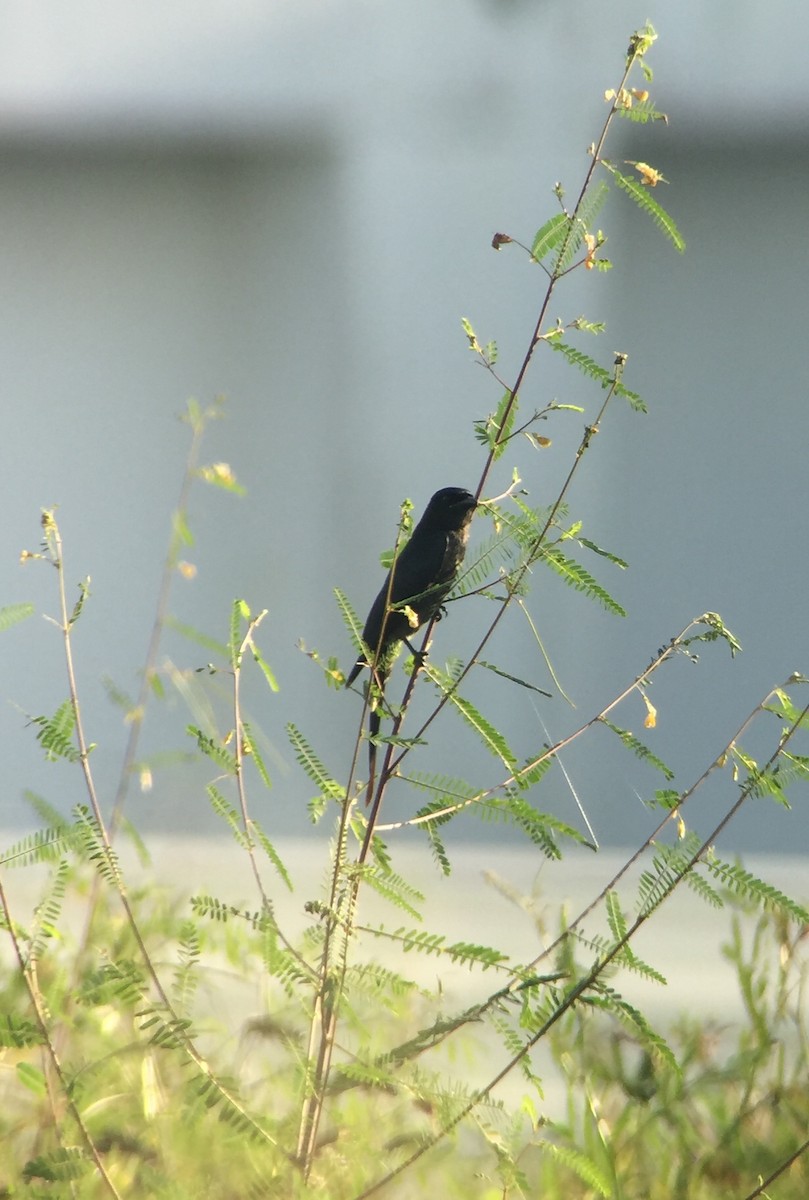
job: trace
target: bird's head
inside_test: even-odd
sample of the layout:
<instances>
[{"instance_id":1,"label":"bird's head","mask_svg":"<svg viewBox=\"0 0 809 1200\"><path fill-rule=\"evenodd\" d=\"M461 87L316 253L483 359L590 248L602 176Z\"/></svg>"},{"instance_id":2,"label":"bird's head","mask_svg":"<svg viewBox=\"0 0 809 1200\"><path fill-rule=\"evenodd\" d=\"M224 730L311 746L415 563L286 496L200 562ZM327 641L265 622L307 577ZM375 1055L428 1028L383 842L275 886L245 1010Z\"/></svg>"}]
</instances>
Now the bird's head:
<instances>
[{"instance_id":1,"label":"bird's head","mask_svg":"<svg viewBox=\"0 0 809 1200\"><path fill-rule=\"evenodd\" d=\"M466 489L455 487L447 487L436 492L430 500L421 521L434 528L453 530L459 530L469 523L476 504L474 496Z\"/></svg>"}]
</instances>

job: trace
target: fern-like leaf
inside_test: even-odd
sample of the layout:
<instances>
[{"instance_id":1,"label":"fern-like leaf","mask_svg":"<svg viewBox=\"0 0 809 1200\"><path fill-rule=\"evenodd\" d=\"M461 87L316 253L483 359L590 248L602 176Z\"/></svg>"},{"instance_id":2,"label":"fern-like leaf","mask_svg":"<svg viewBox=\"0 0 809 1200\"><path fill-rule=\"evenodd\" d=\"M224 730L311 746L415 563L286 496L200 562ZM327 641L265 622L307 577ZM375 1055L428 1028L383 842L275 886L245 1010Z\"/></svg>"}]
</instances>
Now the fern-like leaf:
<instances>
[{"instance_id":1,"label":"fern-like leaf","mask_svg":"<svg viewBox=\"0 0 809 1200\"><path fill-rule=\"evenodd\" d=\"M400 1002L417 988L415 982L388 968L376 963L363 963L348 967L346 978L349 985L358 991L371 996L376 1004L383 1004L399 1016L401 1015Z\"/></svg>"},{"instance_id":2,"label":"fern-like leaf","mask_svg":"<svg viewBox=\"0 0 809 1200\"><path fill-rule=\"evenodd\" d=\"M199 932L194 922L187 919L182 924L179 931L177 952L178 962L175 968L172 995L172 1003L181 1013L186 1014L191 1010L199 979L198 973L201 950Z\"/></svg>"},{"instance_id":3,"label":"fern-like leaf","mask_svg":"<svg viewBox=\"0 0 809 1200\"><path fill-rule=\"evenodd\" d=\"M187 733L196 740L198 748L205 756L209 758L222 770L229 775L237 775L237 765L235 757L222 745L212 737L202 731L199 727L189 724L186 728Z\"/></svg>"},{"instance_id":4,"label":"fern-like leaf","mask_svg":"<svg viewBox=\"0 0 809 1200\"><path fill-rule=\"evenodd\" d=\"M262 757L257 747L256 740L253 736L251 726L246 722L242 722L242 740L245 753L249 755L251 760L255 765L261 779L267 789L272 788L272 782L269 773Z\"/></svg>"},{"instance_id":5,"label":"fern-like leaf","mask_svg":"<svg viewBox=\"0 0 809 1200\"><path fill-rule=\"evenodd\" d=\"M733 864L709 857L704 864L706 869L730 890L740 896L766 910L778 912L802 925L809 925L809 910L787 896L778 889L753 875L740 864Z\"/></svg>"},{"instance_id":6,"label":"fern-like leaf","mask_svg":"<svg viewBox=\"0 0 809 1200\"><path fill-rule=\"evenodd\" d=\"M37 831L14 844L0 856L0 866L13 867L55 862L68 852L78 846L80 840L75 834L71 825L60 825L59 827Z\"/></svg>"},{"instance_id":7,"label":"fern-like leaf","mask_svg":"<svg viewBox=\"0 0 809 1200\"><path fill-rule=\"evenodd\" d=\"M266 856L271 863L290 892L294 890L290 875L279 854L263 829L255 819L251 819L251 830Z\"/></svg>"},{"instance_id":8,"label":"fern-like leaf","mask_svg":"<svg viewBox=\"0 0 809 1200\"><path fill-rule=\"evenodd\" d=\"M554 339L549 343L554 351L562 353L566 360L588 377L599 383L605 390L613 383L613 373L602 367L589 355L567 343Z\"/></svg>"},{"instance_id":9,"label":"fern-like leaf","mask_svg":"<svg viewBox=\"0 0 809 1200\"><path fill-rule=\"evenodd\" d=\"M44 1043L43 1035L37 1024L31 1021L8 1012L0 1012L0 1047L12 1049L22 1049Z\"/></svg>"},{"instance_id":10,"label":"fern-like leaf","mask_svg":"<svg viewBox=\"0 0 809 1200\"><path fill-rule=\"evenodd\" d=\"M48 941L57 931L57 926L64 898L69 870L68 862L62 860L49 881L48 886L36 908L32 925L29 949L29 959L33 963L40 958Z\"/></svg>"},{"instance_id":11,"label":"fern-like leaf","mask_svg":"<svg viewBox=\"0 0 809 1200\"><path fill-rule=\"evenodd\" d=\"M549 566L570 586L597 601L608 611L620 616L626 616L626 611L590 574L581 564L565 556L557 548L545 546L541 550L538 558Z\"/></svg>"},{"instance_id":12,"label":"fern-like leaf","mask_svg":"<svg viewBox=\"0 0 809 1200\"><path fill-rule=\"evenodd\" d=\"M665 986L667 982L665 978L661 973L638 957L628 942L623 945L615 960L645 979ZM621 942L626 937L628 925L617 894L611 889L605 896L606 912L609 928L616 942Z\"/></svg>"},{"instance_id":13,"label":"fern-like leaf","mask_svg":"<svg viewBox=\"0 0 809 1200\"><path fill-rule=\"evenodd\" d=\"M74 828L79 845L79 851L85 860L93 864L105 880L113 887L120 891L123 885L118 858L113 848L106 841L103 831L99 826L93 813L85 805L79 805L74 808L75 823Z\"/></svg>"},{"instance_id":14,"label":"fern-like leaf","mask_svg":"<svg viewBox=\"0 0 809 1200\"><path fill-rule=\"evenodd\" d=\"M475 732L482 743L490 753L501 760L506 767L512 767L517 760L503 735L469 701L460 696L454 688L454 682L451 677L428 663L424 667L425 672L438 689L449 701L471 729Z\"/></svg>"},{"instance_id":15,"label":"fern-like leaf","mask_svg":"<svg viewBox=\"0 0 809 1200\"><path fill-rule=\"evenodd\" d=\"M674 772L656 755L632 733L617 726L605 718L601 718L601 723L607 728L611 730L636 757L652 766L664 775L667 780L671 781L674 777Z\"/></svg>"},{"instance_id":16,"label":"fern-like leaf","mask_svg":"<svg viewBox=\"0 0 809 1200\"><path fill-rule=\"evenodd\" d=\"M536 233L531 248L531 255L536 262L540 262L547 255L558 247L564 238L571 219L566 213L558 213L549 219Z\"/></svg>"},{"instance_id":17,"label":"fern-like leaf","mask_svg":"<svg viewBox=\"0 0 809 1200\"><path fill-rule=\"evenodd\" d=\"M432 820L420 820L419 827L427 837L430 848L437 863L443 874L448 877L451 873L451 864L443 842L438 831L440 825L451 819L452 814L442 812L446 807L446 800L441 800L420 808L416 814L418 818L430 817L431 813L436 812L436 817Z\"/></svg>"},{"instance_id":18,"label":"fern-like leaf","mask_svg":"<svg viewBox=\"0 0 809 1200\"><path fill-rule=\"evenodd\" d=\"M31 718L31 724L40 726L36 736L45 753L47 760L53 762L61 758L75 762L80 758L80 753L73 740L75 724L75 716L72 703L69 699L63 702L52 717L40 716Z\"/></svg>"},{"instance_id":19,"label":"fern-like leaf","mask_svg":"<svg viewBox=\"0 0 809 1200\"><path fill-rule=\"evenodd\" d=\"M533 844L539 847L547 858L553 861L560 861L562 854L553 834L561 823L536 810L524 797L515 793L510 793L502 803L506 806L513 823L527 834Z\"/></svg>"},{"instance_id":20,"label":"fern-like leaf","mask_svg":"<svg viewBox=\"0 0 809 1200\"><path fill-rule=\"evenodd\" d=\"M642 124L660 121L668 123L668 115L656 109L653 101L648 99L627 107L622 105L616 108L616 115L631 122Z\"/></svg>"},{"instance_id":21,"label":"fern-like leaf","mask_svg":"<svg viewBox=\"0 0 809 1200\"><path fill-rule=\"evenodd\" d=\"M648 188L631 178L624 175L613 166L602 160L603 165L609 170L619 188L625 192L638 206L650 216L658 227L669 239L678 251L682 253L685 249L685 242L672 218L651 196Z\"/></svg>"},{"instance_id":22,"label":"fern-like leaf","mask_svg":"<svg viewBox=\"0 0 809 1200\"><path fill-rule=\"evenodd\" d=\"M139 967L129 959L120 958L113 962L107 962L86 977L77 995L77 1001L86 1007L99 1007L112 1004L120 1008L132 1009L143 1001L146 993L146 982Z\"/></svg>"},{"instance_id":23,"label":"fern-like leaf","mask_svg":"<svg viewBox=\"0 0 809 1200\"><path fill-rule=\"evenodd\" d=\"M509 530L504 530L484 540L465 561L463 569L452 587L452 595L465 595L474 590L478 589L497 576L498 569L504 565L510 567L515 563L515 547Z\"/></svg>"},{"instance_id":24,"label":"fern-like leaf","mask_svg":"<svg viewBox=\"0 0 809 1200\"><path fill-rule=\"evenodd\" d=\"M95 1165L89 1154L82 1147L64 1146L37 1156L26 1163L22 1171L22 1178L28 1182L42 1180L51 1183L66 1183L71 1184L95 1172Z\"/></svg>"},{"instance_id":25,"label":"fern-like leaf","mask_svg":"<svg viewBox=\"0 0 809 1200\"><path fill-rule=\"evenodd\" d=\"M570 1170L587 1186L600 1196L605 1197L611 1197L613 1193L612 1181L609 1177L593 1159L583 1151L571 1146L559 1144L547 1140L543 1142L543 1152L548 1154L563 1164Z\"/></svg>"},{"instance_id":26,"label":"fern-like leaf","mask_svg":"<svg viewBox=\"0 0 809 1200\"><path fill-rule=\"evenodd\" d=\"M571 222L568 236L561 246L558 256L553 268L553 273L556 277L567 270L582 246L586 235L591 232L591 227L609 192L609 188L602 180L596 185L594 185L584 198L575 217Z\"/></svg>"},{"instance_id":27,"label":"fern-like leaf","mask_svg":"<svg viewBox=\"0 0 809 1200\"><path fill-rule=\"evenodd\" d=\"M169 614L166 618L166 625L183 637L211 653L217 658L227 661L229 657L229 649L224 643L208 635L188 624L181 622Z\"/></svg>"},{"instance_id":28,"label":"fern-like leaf","mask_svg":"<svg viewBox=\"0 0 809 1200\"><path fill-rule=\"evenodd\" d=\"M287 723L286 732L298 763L307 775L315 784L324 798L341 802L345 799L345 790L329 773L299 729L293 723Z\"/></svg>"},{"instance_id":29,"label":"fern-like leaf","mask_svg":"<svg viewBox=\"0 0 809 1200\"><path fill-rule=\"evenodd\" d=\"M505 449L517 415L519 405L517 399L513 400L511 391L506 391L503 395L495 412L488 419L485 425L487 443L492 452L494 461L500 458Z\"/></svg>"},{"instance_id":30,"label":"fern-like leaf","mask_svg":"<svg viewBox=\"0 0 809 1200\"><path fill-rule=\"evenodd\" d=\"M272 692L277 694L280 690L280 687L274 674L268 663L267 663L258 647L251 643L251 651L254 661L261 671L264 676L266 682Z\"/></svg>"},{"instance_id":31,"label":"fern-like leaf","mask_svg":"<svg viewBox=\"0 0 809 1200\"><path fill-rule=\"evenodd\" d=\"M448 942L445 936L422 930L400 928L391 933L381 927L367 931L380 938L389 938L400 943L402 951L406 953L414 951L429 956L446 957L454 964L461 964L471 969L477 967L484 970L505 965L508 961L508 957L495 948L468 942Z\"/></svg>"},{"instance_id":32,"label":"fern-like leaf","mask_svg":"<svg viewBox=\"0 0 809 1200\"><path fill-rule=\"evenodd\" d=\"M712 907L718 909L724 907L724 901L722 897L696 869L687 874L685 878L686 885Z\"/></svg>"},{"instance_id":33,"label":"fern-like leaf","mask_svg":"<svg viewBox=\"0 0 809 1200\"><path fill-rule=\"evenodd\" d=\"M33 604L24 602L0 608L0 633L10 628L33 615L35 609Z\"/></svg>"},{"instance_id":34,"label":"fern-like leaf","mask_svg":"<svg viewBox=\"0 0 809 1200\"><path fill-rule=\"evenodd\" d=\"M247 849L248 841L241 824L240 816L236 809L219 790L214 784L208 784L206 790L212 808L216 815L228 825L234 838L243 849Z\"/></svg>"},{"instance_id":35,"label":"fern-like leaf","mask_svg":"<svg viewBox=\"0 0 809 1200\"><path fill-rule=\"evenodd\" d=\"M604 549L589 539L579 536L577 540L581 546L585 547L600 556L604 557L622 569L628 569L628 563L624 560L611 552Z\"/></svg>"},{"instance_id":36,"label":"fern-like leaf","mask_svg":"<svg viewBox=\"0 0 809 1200\"><path fill-rule=\"evenodd\" d=\"M643 1014L610 987L599 983L596 992L590 992L587 996L588 1002L612 1012L633 1032L638 1036L643 1046L655 1058L680 1077L681 1068L673 1051L664 1038L651 1027Z\"/></svg>"},{"instance_id":37,"label":"fern-like leaf","mask_svg":"<svg viewBox=\"0 0 809 1200\"><path fill-rule=\"evenodd\" d=\"M334 593L341 615L355 647L359 651L363 651L362 635L363 625L344 592L335 587Z\"/></svg>"},{"instance_id":38,"label":"fern-like leaf","mask_svg":"<svg viewBox=\"0 0 809 1200\"><path fill-rule=\"evenodd\" d=\"M638 886L638 895L637 908L640 916L647 917L658 907L676 885L679 877L661 865L657 871L642 871Z\"/></svg>"},{"instance_id":39,"label":"fern-like leaf","mask_svg":"<svg viewBox=\"0 0 809 1200\"><path fill-rule=\"evenodd\" d=\"M406 912L416 920L421 920L421 915L415 904L423 904L424 896L401 876L390 870L382 869L374 864L367 864L353 869L362 877L363 881L382 897L395 906Z\"/></svg>"},{"instance_id":40,"label":"fern-like leaf","mask_svg":"<svg viewBox=\"0 0 809 1200\"><path fill-rule=\"evenodd\" d=\"M232 604L230 617L228 651L231 668L234 672L239 669L241 660L240 649L242 641L242 621L250 621L250 609L243 600L235 599Z\"/></svg>"}]
</instances>

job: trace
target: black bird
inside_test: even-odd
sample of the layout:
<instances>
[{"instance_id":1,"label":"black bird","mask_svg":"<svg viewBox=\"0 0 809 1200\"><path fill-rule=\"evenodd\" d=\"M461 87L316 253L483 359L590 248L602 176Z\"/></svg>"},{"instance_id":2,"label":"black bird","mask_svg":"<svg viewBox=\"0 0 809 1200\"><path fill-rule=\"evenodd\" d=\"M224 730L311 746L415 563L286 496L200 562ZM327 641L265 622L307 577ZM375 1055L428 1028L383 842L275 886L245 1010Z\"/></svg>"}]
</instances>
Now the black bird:
<instances>
[{"instance_id":1,"label":"black bird","mask_svg":"<svg viewBox=\"0 0 809 1200\"><path fill-rule=\"evenodd\" d=\"M362 668L374 663L377 682L383 687L394 657L393 651L399 642L407 639L438 613L455 580L464 557L471 519L476 503L474 496L464 488L448 487L435 492L406 545L398 556L389 574L372 605L363 630L363 640L372 656L370 662L361 654L347 678L346 687L355 680ZM371 710L370 729L372 736L379 730L379 712ZM375 750L373 743L370 748L370 772L373 777ZM405 604L411 612L402 611Z\"/></svg>"}]
</instances>

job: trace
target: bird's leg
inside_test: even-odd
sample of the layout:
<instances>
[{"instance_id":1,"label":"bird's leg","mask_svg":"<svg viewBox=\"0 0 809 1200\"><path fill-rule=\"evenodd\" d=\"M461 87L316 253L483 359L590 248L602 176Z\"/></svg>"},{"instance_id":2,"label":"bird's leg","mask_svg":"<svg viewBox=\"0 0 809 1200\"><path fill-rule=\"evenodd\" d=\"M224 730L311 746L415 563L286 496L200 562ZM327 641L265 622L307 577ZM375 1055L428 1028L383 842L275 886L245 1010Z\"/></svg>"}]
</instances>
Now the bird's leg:
<instances>
[{"instance_id":1,"label":"bird's leg","mask_svg":"<svg viewBox=\"0 0 809 1200\"><path fill-rule=\"evenodd\" d=\"M403 641L413 655L417 671L422 668L427 657L427 651L416 649L408 639L404 637Z\"/></svg>"}]
</instances>

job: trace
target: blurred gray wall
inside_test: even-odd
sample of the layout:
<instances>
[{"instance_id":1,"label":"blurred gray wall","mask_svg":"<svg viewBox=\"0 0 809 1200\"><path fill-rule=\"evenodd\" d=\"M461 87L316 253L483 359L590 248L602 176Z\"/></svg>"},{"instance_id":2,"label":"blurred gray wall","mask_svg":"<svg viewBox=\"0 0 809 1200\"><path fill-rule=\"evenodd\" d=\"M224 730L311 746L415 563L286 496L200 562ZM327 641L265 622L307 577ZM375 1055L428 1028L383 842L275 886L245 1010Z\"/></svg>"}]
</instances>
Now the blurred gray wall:
<instances>
[{"instance_id":1,"label":"blurred gray wall","mask_svg":"<svg viewBox=\"0 0 809 1200\"><path fill-rule=\"evenodd\" d=\"M56 611L53 573L36 563L18 566L19 550L37 548L39 507L57 504L71 586L92 575L92 598L75 632L79 678L101 791L114 788L126 732L101 683L105 675L135 692L188 437L176 418L188 397L228 396L228 419L211 427L203 458L230 462L249 492L243 501L200 487L192 498L194 580L177 579L172 608L179 618L224 639L233 597L270 609L261 641L282 685L279 697L247 687L277 786L254 803L269 830L302 831L310 788L285 745L284 723L299 724L339 779L347 770L359 700L327 690L297 641L350 662L350 646L331 594L338 584L363 611L381 581L376 554L391 543L402 497L421 506L437 486L475 483L483 461L470 425L496 405L497 391L472 363L458 320L468 315L483 339L496 338L507 379L523 354L543 281L512 249L490 250L495 229L527 240L554 209L553 182L575 194L604 111L603 90L619 80L628 34L648 16L661 35L651 54L656 104L672 116L668 128L621 125L608 154L654 162L672 183L659 191L689 243L683 258L614 190L601 219L615 271L560 288L552 315L608 320L608 333L587 348L608 364L615 348L630 352L626 382L648 400L648 417L614 406L569 500L587 535L630 561L628 573L588 562L630 613L619 622L539 573L531 609L575 710L481 679L471 693L510 730L521 757L561 734L590 716L693 616L719 610L746 649L734 664L719 647L667 668L652 691L660 726L646 737L688 786L772 685L809 666L806 626L809 419L805 330L808 89L793 6L739 4L519 3L455 0L439 5L198 3L171 6L75 3L66 11L0 2L0 390L4 499L0 546L0 605L33 599L38 617L0 636L3 826L27 819L20 794L28 786L64 810L83 797L71 770L41 763L25 715L52 712L66 695L57 631L38 614ZM598 735L566 756L571 777L602 842L632 844L651 823L638 797L664 783ZM147 795L134 788L128 812L138 824L206 828L205 767L190 775L165 767ZM727 835L726 847L805 851L809 837L805 806L788 815L760 800ZM552 449L518 454L533 503L551 501L581 434L582 417L566 417L551 428ZM526 410L553 397L596 410L600 394L554 360L538 360L522 398ZM526 624L515 612L486 655L554 692ZM450 774L498 775L463 732L445 724L422 764ZM143 754L181 747L188 713L177 696L146 721ZM487 611L478 601L454 608L435 648L438 655L468 651ZM578 823L562 774L549 776L538 802ZM704 830L734 792L726 776L689 816ZM204 651L170 634L162 657L187 668L205 665ZM615 718L640 733L645 711L638 700ZM505 455L488 491L506 487L514 456ZM391 798L392 811L409 812L413 798Z\"/></svg>"}]
</instances>

